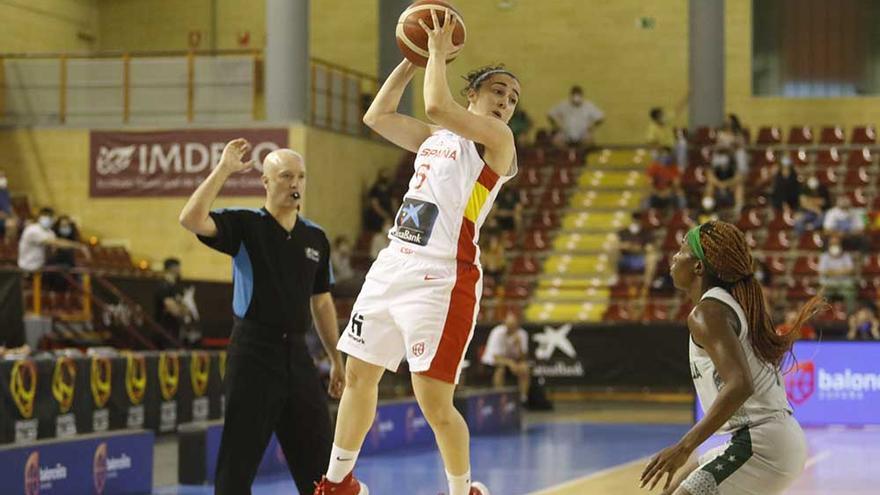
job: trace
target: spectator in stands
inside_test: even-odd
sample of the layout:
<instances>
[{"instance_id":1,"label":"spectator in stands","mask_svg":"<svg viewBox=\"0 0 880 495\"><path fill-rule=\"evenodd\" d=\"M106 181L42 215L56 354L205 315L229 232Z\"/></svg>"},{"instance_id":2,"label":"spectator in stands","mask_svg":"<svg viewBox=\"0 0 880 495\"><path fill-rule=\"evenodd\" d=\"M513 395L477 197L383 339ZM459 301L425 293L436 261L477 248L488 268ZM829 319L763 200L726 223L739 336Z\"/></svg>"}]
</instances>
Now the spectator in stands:
<instances>
[{"instance_id":1,"label":"spectator in stands","mask_svg":"<svg viewBox=\"0 0 880 495\"><path fill-rule=\"evenodd\" d=\"M37 221L26 226L19 241L19 250L18 267L27 272L35 272L41 270L46 265L47 255L47 248L68 249L79 249L87 258L91 258L87 246L80 243L66 239L58 238L51 229L54 222L54 211L50 208L43 208L39 212Z\"/></svg>"},{"instance_id":2,"label":"spectator in stands","mask_svg":"<svg viewBox=\"0 0 880 495\"><path fill-rule=\"evenodd\" d=\"M0 169L0 240L6 239L8 234L10 238L14 238L18 225L18 221L12 206L11 198L8 187L8 180L4 172Z\"/></svg>"},{"instance_id":3,"label":"spectator in stands","mask_svg":"<svg viewBox=\"0 0 880 495\"><path fill-rule=\"evenodd\" d=\"M732 113L727 115L722 125L716 132L716 149L732 152L737 167L743 176L748 175L748 154L746 150L747 141L745 132L737 115Z\"/></svg>"},{"instance_id":4,"label":"spectator in stands","mask_svg":"<svg viewBox=\"0 0 880 495\"><path fill-rule=\"evenodd\" d=\"M798 317L798 312L795 310L790 310L786 312L784 322L776 327L777 334L782 335L787 335L795 327ZM799 339L804 340L816 340L817 336L815 328L807 321L802 324L800 328L800 334Z\"/></svg>"},{"instance_id":5,"label":"spectator in stands","mask_svg":"<svg viewBox=\"0 0 880 495\"><path fill-rule=\"evenodd\" d=\"M380 170L376 181L371 187L368 194L366 211L364 217L364 225L367 230L373 232L380 230L384 222L388 220L393 220L394 216L394 211L392 185L390 178L390 172L386 169Z\"/></svg>"},{"instance_id":6,"label":"spectator in stands","mask_svg":"<svg viewBox=\"0 0 880 495\"><path fill-rule=\"evenodd\" d=\"M837 198L836 205L827 211L823 223L823 229L826 235L838 235L842 237L843 245L844 249L852 249L859 250L868 247L869 244L863 235L865 228L865 217L864 212L860 209L852 208L850 198L844 194Z\"/></svg>"},{"instance_id":7,"label":"spectator in stands","mask_svg":"<svg viewBox=\"0 0 880 495\"><path fill-rule=\"evenodd\" d=\"M806 182L806 187L802 189L799 198L799 212L798 217L795 222L795 230L800 235L809 230L816 230L823 226L825 211L830 207L831 199L829 190L821 183L814 173Z\"/></svg>"},{"instance_id":8,"label":"spectator in stands","mask_svg":"<svg viewBox=\"0 0 880 495\"><path fill-rule=\"evenodd\" d=\"M520 401L525 404L528 398L530 382L530 370L528 362L528 334L521 326L518 316L513 312L509 312L506 317L504 323L493 328L490 333L481 359L483 364L494 367L493 380L493 387L502 388L505 384L505 379L509 373L517 378Z\"/></svg>"},{"instance_id":9,"label":"spectator in stands","mask_svg":"<svg viewBox=\"0 0 880 495\"><path fill-rule=\"evenodd\" d=\"M604 112L597 107L593 102L584 99L582 87L576 85L571 88L569 98L559 103L550 110L548 117L553 133L553 143L560 148L578 149L592 145L594 141L593 130L604 122Z\"/></svg>"},{"instance_id":10,"label":"spectator in stands","mask_svg":"<svg viewBox=\"0 0 880 495\"><path fill-rule=\"evenodd\" d=\"M523 206L520 200L518 192L515 188L506 187L501 190L495 202L495 207L493 216L498 228L504 231L520 231L522 226Z\"/></svg>"},{"instance_id":11,"label":"spectator in stands","mask_svg":"<svg viewBox=\"0 0 880 495\"><path fill-rule=\"evenodd\" d=\"M159 286L154 294L154 316L157 323L172 336L179 339L190 347L196 344L200 338L195 323L197 318L191 306L186 302L187 292L181 282L181 262L175 258L166 258L163 263L163 279ZM165 341L157 336L155 342L159 348L163 347Z\"/></svg>"},{"instance_id":12,"label":"spectator in stands","mask_svg":"<svg viewBox=\"0 0 880 495\"><path fill-rule=\"evenodd\" d=\"M352 266L352 244L346 235L338 235L334 241L331 253L331 262L334 275L337 285L341 282L351 279L355 276L355 272Z\"/></svg>"},{"instance_id":13,"label":"spectator in stands","mask_svg":"<svg viewBox=\"0 0 880 495\"><path fill-rule=\"evenodd\" d=\"M849 330L847 336L847 340L880 340L880 318L878 320L877 309L871 301L862 301L859 305L858 310L848 318Z\"/></svg>"},{"instance_id":14,"label":"spectator in stands","mask_svg":"<svg viewBox=\"0 0 880 495\"><path fill-rule=\"evenodd\" d=\"M499 232L490 232L486 238L486 248L481 252L480 259L483 268L483 272L486 277L492 278L496 285L500 284L506 267L506 251L502 237Z\"/></svg>"},{"instance_id":15,"label":"spectator in stands","mask_svg":"<svg viewBox=\"0 0 880 495\"><path fill-rule=\"evenodd\" d=\"M370 257L372 261L376 260L380 252L389 245L388 233L393 226L393 223L391 219L386 219L381 228L381 229L374 233L371 239L370 246Z\"/></svg>"},{"instance_id":16,"label":"spectator in stands","mask_svg":"<svg viewBox=\"0 0 880 495\"><path fill-rule=\"evenodd\" d=\"M521 101L517 106L508 124L514 136L516 146L523 146L526 142L529 132L533 125L532 119L528 115L522 108Z\"/></svg>"},{"instance_id":17,"label":"spectator in stands","mask_svg":"<svg viewBox=\"0 0 880 495\"><path fill-rule=\"evenodd\" d=\"M676 165L673 158L672 149L668 147L662 147L657 157L648 168L646 173L651 180L652 190L648 203L651 208L663 209L672 208L681 208L685 206L684 196L681 187L681 171Z\"/></svg>"},{"instance_id":18,"label":"spectator in stands","mask_svg":"<svg viewBox=\"0 0 880 495\"><path fill-rule=\"evenodd\" d=\"M773 182L771 196L771 205L778 211L787 211L792 212L797 210L799 205L799 198L801 191L801 185L793 166L791 158L787 155L783 155L779 165L775 166L772 171L773 177Z\"/></svg>"},{"instance_id":19,"label":"spectator in stands","mask_svg":"<svg viewBox=\"0 0 880 495\"><path fill-rule=\"evenodd\" d=\"M691 93L687 93L676 105L671 112L667 112L661 107L652 107L649 112L650 121L647 128L646 137L647 145L655 149L666 147L674 150L677 164L683 171L687 165L687 142L683 134L676 130L675 125L687 104Z\"/></svg>"},{"instance_id":20,"label":"spectator in stands","mask_svg":"<svg viewBox=\"0 0 880 495\"><path fill-rule=\"evenodd\" d=\"M76 264L75 254L77 250L69 248L52 248L45 266L61 270L66 272L73 268ZM61 215L55 222L52 229L57 239L65 239L76 243L80 243L80 238L78 228L68 215ZM50 290L56 292L63 292L69 289L69 284L61 274L57 273L45 273L44 278L45 286Z\"/></svg>"},{"instance_id":21,"label":"spectator in stands","mask_svg":"<svg viewBox=\"0 0 880 495\"><path fill-rule=\"evenodd\" d=\"M850 254L843 250L840 238L835 236L829 239L827 251L821 255L818 267L819 281L826 295L830 297L841 297L844 301L848 314L853 314L855 309L856 295L855 265Z\"/></svg>"},{"instance_id":22,"label":"spectator in stands","mask_svg":"<svg viewBox=\"0 0 880 495\"><path fill-rule=\"evenodd\" d=\"M654 245L653 235L641 228L641 212L634 212L629 227L617 232L617 246L619 250L619 254L617 263L620 273L644 273L643 283L640 293L640 297L646 297L655 274L659 255L658 251Z\"/></svg>"},{"instance_id":23,"label":"spectator in stands","mask_svg":"<svg viewBox=\"0 0 880 495\"><path fill-rule=\"evenodd\" d=\"M714 198L716 204L730 204L731 198L737 215L741 211L744 204L744 176L736 165L733 153L729 151L717 150L713 153L711 164L707 171L707 183L704 196Z\"/></svg>"}]
</instances>

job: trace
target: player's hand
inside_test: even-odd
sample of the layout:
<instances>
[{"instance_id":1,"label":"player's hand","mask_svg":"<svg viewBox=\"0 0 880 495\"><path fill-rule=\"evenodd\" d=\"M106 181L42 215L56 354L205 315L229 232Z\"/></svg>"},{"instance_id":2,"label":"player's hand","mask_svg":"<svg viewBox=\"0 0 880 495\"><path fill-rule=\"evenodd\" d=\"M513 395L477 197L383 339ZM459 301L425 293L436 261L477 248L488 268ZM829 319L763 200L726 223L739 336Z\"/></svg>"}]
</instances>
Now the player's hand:
<instances>
[{"instance_id":1,"label":"player's hand","mask_svg":"<svg viewBox=\"0 0 880 495\"><path fill-rule=\"evenodd\" d=\"M679 444L677 444L663 450L654 456L644 470L640 479L640 488L645 486L650 483L649 489L653 490L657 483L663 480L664 475L667 477L663 489L668 490L676 472L687 462L691 452Z\"/></svg>"},{"instance_id":2,"label":"player's hand","mask_svg":"<svg viewBox=\"0 0 880 495\"><path fill-rule=\"evenodd\" d=\"M345 386L345 371L343 363L341 362L331 364L328 393L332 398L337 399L341 398L343 390Z\"/></svg>"},{"instance_id":3,"label":"player's hand","mask_svg":"<svg viewBox=\"0 0 880 495\"><path fill-rule=\"evenodd\" d=\"M255 160L244 161L251 151L251 144L243 138L238 138L227 143L222 153L218 167L230 173L244 172L254 166Z\"/></svg>"},{"instance_id":4,"label":"player's hand","mask_svg":"<svg viewBox=\"0 0 880 495\"><path fill-rule=\"evenodd\" d=\"M445 59L447 55L458 50L461 47L454 45L452 38L458 20L456 15L448 9L444 9L443 14L443 24L439 22L436 10L431 9L433 28L429 28L423 20L419 19L420 26L424 29L428 36L428 50L431 55L435 54L441 56Z\"/></svg>"}]
</instances>

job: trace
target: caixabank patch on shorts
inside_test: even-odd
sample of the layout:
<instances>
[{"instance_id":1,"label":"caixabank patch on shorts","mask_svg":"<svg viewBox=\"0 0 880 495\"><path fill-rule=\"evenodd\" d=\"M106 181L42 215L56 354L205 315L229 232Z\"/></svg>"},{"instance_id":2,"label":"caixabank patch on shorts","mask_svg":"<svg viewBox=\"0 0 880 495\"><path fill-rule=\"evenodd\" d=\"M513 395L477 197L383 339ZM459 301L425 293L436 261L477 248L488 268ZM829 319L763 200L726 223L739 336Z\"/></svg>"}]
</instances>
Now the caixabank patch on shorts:
<instances>
[{"instance_id":1,"label":"caixabank patch on shorts","mask_svg":"<svg viewBox=\"0 0 880 495\"><path fill-rule=\"evenodd\" d=\"M432 203L411 198L405 198L396 216L395 227L391 234L401 240L410 243L422 246L426 246L431 236L439 211L438 206Z\"/></svg>"}]
</instances>

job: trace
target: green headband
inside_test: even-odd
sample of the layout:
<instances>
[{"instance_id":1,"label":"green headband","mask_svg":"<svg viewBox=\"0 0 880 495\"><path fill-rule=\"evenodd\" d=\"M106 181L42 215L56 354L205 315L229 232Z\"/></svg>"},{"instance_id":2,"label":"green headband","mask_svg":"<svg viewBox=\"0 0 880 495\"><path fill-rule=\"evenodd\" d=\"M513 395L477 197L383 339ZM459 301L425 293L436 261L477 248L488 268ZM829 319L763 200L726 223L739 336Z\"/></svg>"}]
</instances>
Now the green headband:
<instances>
[{"instance_id":1,"label":"green headband","mask_svg":"<svg viewBox=\"0 0 880 495\"><path fill-rule=\"evenodd\" d=\"M706 262L705 256L700 239L700 232L702 225L697 225L688 231L685 238L693 253L699 260Z\"/></svg>"}]
</instances>

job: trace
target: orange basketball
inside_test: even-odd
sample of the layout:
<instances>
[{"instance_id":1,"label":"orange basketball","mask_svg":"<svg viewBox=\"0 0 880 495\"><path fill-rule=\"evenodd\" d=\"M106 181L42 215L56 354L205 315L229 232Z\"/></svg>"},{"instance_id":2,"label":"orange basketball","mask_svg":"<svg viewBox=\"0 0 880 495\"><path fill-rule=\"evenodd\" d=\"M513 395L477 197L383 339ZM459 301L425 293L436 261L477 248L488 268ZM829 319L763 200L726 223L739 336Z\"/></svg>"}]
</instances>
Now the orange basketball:
<instances>
[{"instance_id":1,"label":"orange basketball","mask_svg":"<svg viewBox=\"0 0 880 495\"><path fill-rule=\"evenodd\" d=\"M458 21L453 34L453 42L456 46L463 47L466 39L466 30L464 22L458 11L449 3L443 0L420 0L415 2L402 13L398 21L396 32L397 43L404 56L415 65L421 67L426 67L429 54L427 46L428 40L427 34L418 22L420 18L430 28L434 28L431 10L435 10L438 20L443 23L443 12L447 8L456 14ZM447 64L455 59L461 48L447 56Z\"/></svg>"}]
</instances>

